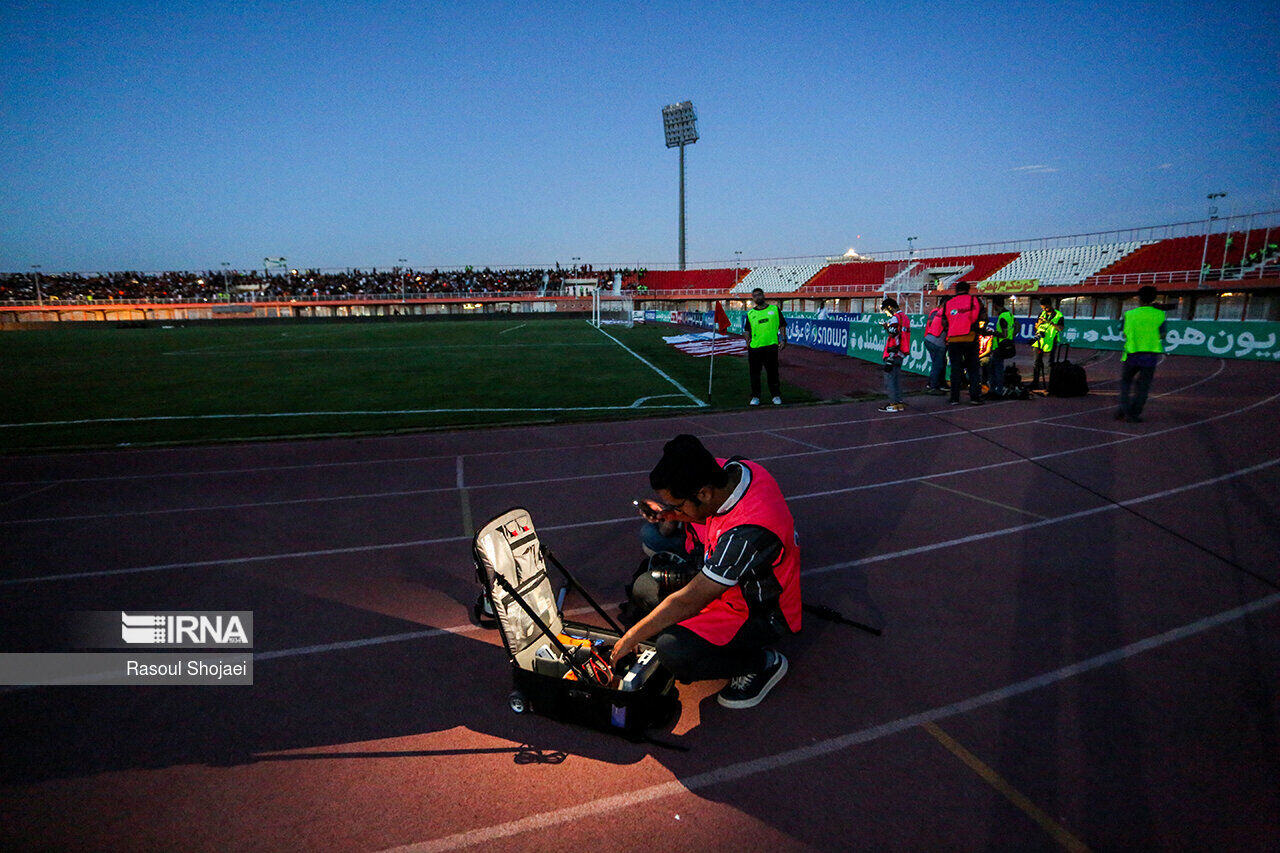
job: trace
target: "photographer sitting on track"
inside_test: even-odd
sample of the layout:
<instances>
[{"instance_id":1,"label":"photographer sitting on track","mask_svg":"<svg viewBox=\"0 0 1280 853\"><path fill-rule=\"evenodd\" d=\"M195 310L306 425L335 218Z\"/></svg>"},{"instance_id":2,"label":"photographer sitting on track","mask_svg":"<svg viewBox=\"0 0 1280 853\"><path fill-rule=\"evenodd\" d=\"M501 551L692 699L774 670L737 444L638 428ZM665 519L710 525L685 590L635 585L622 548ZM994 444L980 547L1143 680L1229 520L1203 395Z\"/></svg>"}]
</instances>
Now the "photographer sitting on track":
<instances>
[{"instance_id":1,"label":"photographer sitting on track","mask_svg":"<svg viewBox=\"0 0 1280 853\"><path fill-rule=\"evenodd\" d=\"M662 457L649 476L651 485L666 506L662 518L705 524L705 553L700 572L621 636L611 653L614 663L634 651L638 643L653 638L661 662L681 681L727 678L731 681L719 692L718 703L731 708L747 708L758 704L787 671L787 659L769 645L801 627L800 556L792 517L775 479L761 466L745 460L717 460L694 435L680 435L665 445Z\"/></svg>"}]
</instances>

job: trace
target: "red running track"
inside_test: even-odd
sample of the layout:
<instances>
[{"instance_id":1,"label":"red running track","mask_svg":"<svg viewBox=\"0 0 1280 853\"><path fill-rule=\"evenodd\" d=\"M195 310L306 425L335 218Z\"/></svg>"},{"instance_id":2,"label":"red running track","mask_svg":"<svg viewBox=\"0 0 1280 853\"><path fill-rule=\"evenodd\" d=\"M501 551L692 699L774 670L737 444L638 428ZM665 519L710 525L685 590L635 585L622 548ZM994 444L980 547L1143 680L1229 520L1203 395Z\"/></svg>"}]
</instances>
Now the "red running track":
<instances>
[{"instance_id":1,"label":"red running track","mask_svg":"<svg viewBox=\"0 0 1280 853\"><path fill-rule=\"evenodd\" d=\"M949 407L945 398L915 397L904 415L878 414L875 402L765 409L658 420L361 439L6 458L0 481L4 650L37 650L57 641L59 618L76 610L254 610L256 651L253 687L18 687L0 691L0 846L5 849L224 850L676 849L1275 849L1280 846L1280 574L1276 495L1280 490L1278 365L1171 357L1160 366L1146 424L1114 422L1116 356L1093 362L1089 397ZM608 602L640 557L631 499L642 495L664 440L688 430L718 453L748 455L772 470L788 495L803 539L805 596L885 628L881 637L814 620L784 646L793 668L763 705L733 712L714 703L718 682L682 687L683 715L664 739L687 750L645 745L507 710L510 673L496 635L469 624L474 587L467 532L510 505L529 506L545 543Z\"/></svg>"}]
</instances>

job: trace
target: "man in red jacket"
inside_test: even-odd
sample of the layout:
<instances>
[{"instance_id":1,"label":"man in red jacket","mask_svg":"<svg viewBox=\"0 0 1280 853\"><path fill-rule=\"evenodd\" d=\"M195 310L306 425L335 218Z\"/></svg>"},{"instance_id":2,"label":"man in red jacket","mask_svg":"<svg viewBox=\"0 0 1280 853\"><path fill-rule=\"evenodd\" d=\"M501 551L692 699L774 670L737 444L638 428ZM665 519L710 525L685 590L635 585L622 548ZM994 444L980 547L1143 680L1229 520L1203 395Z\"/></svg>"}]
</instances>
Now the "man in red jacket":
<instances>
[{"instance_id":1,"label":"man in red jacket","mask_svg":"<svg viewBox=\"0 0 1280 853\"><path fill-rule=\"evenodd\" d=\"M664 600L620 638L612 652L614 662L635 650L638 643L654 637L659 660L681 681L727 678L730 682L718 693L719 704L732 708L748 708L758 704L787 672L787 659L771 645L801 627L800 554L792 517L775 479L760 465L743 459L717 460L694 435L680 435L665 445L663 456L650 474L650 482L672 517L705 525L705 554L699 574Z\"/></svg>"},{"instance_id":2,"label":"man in red jacket","mask_svg":"<svg viewBox=\"0 0 1280 853\"><path fill-rule=\"evenodd\" d=\"M883 358L887 404L879 408L879 412L902 412L906 409L901 390L901 373L903 361L910 355L910 321L905 312L900 311L897 301L892 297L887 297L882 301L881 310L889 318L881 323L886 332L886 341L883 353Z\"/></svg>"},{"instance_id":3,"label":"man in red jacket","mask_svg":"<svg viewBox=\"0 0 1280 853\"><path fill-rule=\"evenodd\" d=\"M980 371L978 334L986 319L986 310L981 300L971 295L969 283L961 281L955 284L956 294L946 301L944 308L947 350L951 369L950 404L955 405L960 403L961 381L968 380L970 404L977 405L981 403Z\"/></svg>"},{"instance_id":4,"label":"man in red jacket","mask_svg":"<svg viewBox=\"0 0 1280 853\"><path fill-rule=\"evenodd\" d=\"M945 318L944 304L945 300L939 299L938 304L926 317L924 343L931 360L931 365L927 390L930 394L941 394L946 365Z\"/></svg>"}]
</instances>

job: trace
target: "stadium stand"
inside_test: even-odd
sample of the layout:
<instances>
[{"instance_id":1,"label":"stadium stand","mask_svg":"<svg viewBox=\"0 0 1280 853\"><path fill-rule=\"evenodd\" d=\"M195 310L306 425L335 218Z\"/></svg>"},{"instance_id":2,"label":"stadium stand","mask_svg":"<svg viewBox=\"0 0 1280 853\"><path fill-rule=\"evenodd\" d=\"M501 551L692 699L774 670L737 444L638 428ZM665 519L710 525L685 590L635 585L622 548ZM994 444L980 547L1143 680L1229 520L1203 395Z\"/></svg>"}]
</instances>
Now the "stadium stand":
<instances>
[{"instance_id":1,"label":"stadium stand","mask_svg":"<svg viewBox=\"0 0 1280 853\"><path fill-rule=\"evenodd\" d=\"M735 285L735 269L706 269L701 270L645 270L636 280L637 289L642 287L652 292L687 290L705 290L728 291ZM749 272L745 269L736 271L740 278Z\"/></svg>"},{"instance_id":2,"label":"stadium stand","mask_svg":"<svg viewBox=\"0 0 1280 853\"><path fill-rule=\"evenodd\" d=\"M768 293L791 293L799 290L823 268L823 264L804 264L788 266L768 266L755 268L733 287L732 293L749 293L758 287Z\"/></svg>"},{"instance_id":3,"label":"stadium stand","mask_svg":"<svg viewBox=\"0 0 1280 853\"><path fill-rule=\"evenodd\" d=\"M1179 223L1151 228L988 245L992 248L1014 249L1055 243L1057 247L974 253L975 246L926 250L923 257L909 257L900 252L885 253L890 260L863 257L755 267L678 270L619 269L624 289L637 296L742 294L758 287L771 294L828 295L883 290L901 293L951 289L958 281L975 282L1038 279L1042 286L1083 286L1127 290L1145 283L1172 285L1280 278L1280 210L1218 220L1226 232L1205 234L1212 221ZM564 268L458 268L423 270L398 267L375 269L315 269L273 272L222 270L199 272L0 272L0 304L12 306L38 303L93 306L98 303L204 303L378 299L390 297L562 296L565 281L595 280L607 285L614 280L615 270L596 271L590 264ZM1241 230L1229 228L1233 220L1267 227ZM1110 241L1079 245L1069 243L1100 239Z\"/></svg>"},{"instance_id":4,"label":"stadium stand","mask_svg":"<svg viewBox=\"0 0 1280 853\"><path fill-rule=\"evenodd\" d=\"M872 260L836 263L825 267L804 286L803 291L828 291L854 288L870 285L887 285L890 290L900 289L904 290L948 288L959 280L974 282L991 278L1004 267L1020 255L1016 251L976 255L940 256L894 261L876 261Z\"/></svg>"},{"instance_id":5,"label":"stadium stand","mask_svg":"<svg viewBox=\"0 0 1280 853\"><path fill-rule=\"evenodd\" d=\"M894 263L881 261L853 261L830 264L821 269L805 286L805 290L820 290L854 288L870 286L879 287L889 278L888 268Z\"/></svg>"},{"instance_id":6,"label":"stadium stand","mask_svg":"<svg viewBox=\"0 0 1280 853\"><path fill-rule=\"evenodd\" d=\"M1193 272L1198 275L1203 260L1210 278L1215 279L1249 276L1260 271L1264 264L1275 264L1277 257L1277 240L1280 236L1269 229L1255 229L1251 231L1209 235L1207 242L1203 234L1167 239L1147 245L1102 269L1086 283L1093 284L1107 284L1117 277L1154 273Z\"/></svg>"},{"instance_id":7,"label":"stadium stand","mask_svg":"<svg viewBox=\"0 0 1280 853\"><path fill-rule=\"evenodd\" d=\"M1025 251L998 272L1002 280L1021 280L1038 279L1042 286L1066 286L1079 284L1116 260L1132 253L1146 244L1134 241L1128 242L1081 246L1062 248L1034 249Z\"/></svg>"},{"instance_id":8,"label":"stadium stand","mask_svg":"<svg viewBox=\"0 0 1280 853\"><path fill-rule=\"evenodd\" d=\"M158 303L194 302L211 303L230 301L252 301L267 298L345 298L376 294L445 295L520 293L558 293L564 277L594 277L606 282L612 281L613 270L598 274L586 266L574 269L507 269L473 268L429 272L403 268L335 271L308 270L269 276L263 271L229 271L183 272L41 273L39 296L46 300L75 303L145 300ZM24 302L37 300L36 277L29 273L0 274L0 302ZM724 286L733 279L727 271Z\"/></svg>"},{"instance_id":9,"label":"stadium stand","mask_svg":"<svg viewBox=\"0 0 1280 853\"><path fill-rule=\"evenodd\" d=\"M1001 270L1020 255L1016 251L990 254L929 258L920 260L926 265L926 270L931 267L936 268L962 266L971 266L970 270L954 280L974 282L996 278L998 272L1001 279L1007 278Z\"/></svg>"}]
</instances>

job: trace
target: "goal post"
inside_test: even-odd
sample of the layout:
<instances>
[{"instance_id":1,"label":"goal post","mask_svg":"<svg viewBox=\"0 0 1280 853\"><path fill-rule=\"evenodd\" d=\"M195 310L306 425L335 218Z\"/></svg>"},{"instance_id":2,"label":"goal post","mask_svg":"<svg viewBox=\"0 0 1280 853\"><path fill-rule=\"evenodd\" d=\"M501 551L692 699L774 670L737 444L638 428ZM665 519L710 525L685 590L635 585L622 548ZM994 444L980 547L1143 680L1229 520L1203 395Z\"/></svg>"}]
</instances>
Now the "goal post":
<instances>
[{"instance_id":1,"label":"goal post","mask_svg":"<svg viewBox=\"0 0 1280 853\"><path fill-rule=\"evenodd\" d=\"M621 325L629 328L634 325L634 299L630 296L615 295L598 288L592 291L592 324L598 328L604 325Z\"/></svg>"}]
</instances>

